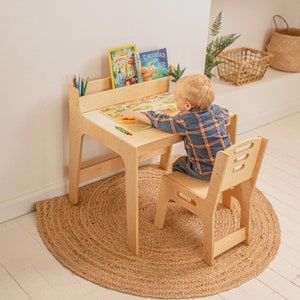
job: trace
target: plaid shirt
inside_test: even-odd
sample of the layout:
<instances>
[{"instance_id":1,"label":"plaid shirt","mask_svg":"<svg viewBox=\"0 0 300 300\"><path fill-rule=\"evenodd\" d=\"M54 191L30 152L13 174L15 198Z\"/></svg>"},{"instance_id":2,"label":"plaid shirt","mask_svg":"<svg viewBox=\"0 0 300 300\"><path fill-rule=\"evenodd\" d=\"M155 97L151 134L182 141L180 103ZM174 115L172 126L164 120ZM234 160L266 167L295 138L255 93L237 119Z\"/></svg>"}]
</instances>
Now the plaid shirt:
<instances>
[{"instance_id":1,"label":"plaid shirt","mask_svg":"<svg viewBox=\"0 0 300 300\"><path fill-rule=\"evenodd\" d=\"M177 115L173 117L163 114L159 114L153 111L148 111L146 114L151 121L152 126L161 130L172 133L176 133L183 136L184 144L187 155L191 163L195 165L198 171L202 175L207 176L211 175L216 155L219 150L223 150L231 145L231 142L228 134L226 131L226 124L229 120L229 114L227 110L217 105L213 104L206 111L200 111L196 108L191 109L191 110L178 113Z\"/></svg>"}]
</instances>

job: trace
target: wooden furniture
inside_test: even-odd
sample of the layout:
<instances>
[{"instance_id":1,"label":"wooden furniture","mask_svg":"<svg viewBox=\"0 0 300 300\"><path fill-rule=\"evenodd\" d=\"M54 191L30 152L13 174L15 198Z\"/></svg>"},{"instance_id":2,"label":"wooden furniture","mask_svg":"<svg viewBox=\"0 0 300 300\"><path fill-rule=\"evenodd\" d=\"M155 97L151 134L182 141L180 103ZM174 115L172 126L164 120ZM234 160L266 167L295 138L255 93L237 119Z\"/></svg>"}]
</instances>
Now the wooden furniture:
<instances>
[{"instance_id":1,"label":"wooden furniture","mask_svg":"<svg viewBox=\"0 0 300 300\"><path fill-rule=\"evenodd\" d=\"M203 251L203 256L204 260L207 264L212 265L215 257L243 241L247 244L249 243L249 237L251 209L251 194L256 182L259 172L267 143L267 139L263 137L255 137L235 144L223 151L218 151L210 182L203 181L179 172L174 172L162 177L159 196L154 223L156 227L161 228L164 226L164 221L168 202L170 199L175 200L177 204L187 209L201 218L204 228ZM224 206L230 207L232 196L240 202L241 212L240 227L235 231L225 236L218 240L215 240L214 234L215 216L216 208L221 195Z\"/></svg>"},{"instance_id":2,"label":"wooden furniture","mask_svg":"<svg viewBox=\"0 0 300 300\"><path fill-rule=\"evenodd\" d=\"M230 137L231 143L234 144L237 142L237 137L238 119L238 115L232 112L230 112L230 119L228 123L226 125L226 130L228 133Z\"/></svg>"},{"instance_id":3,"label":"wooden furniture","mask_svg":"<svg viewBox=\"0 0 300 300\"><path fill-rule=\"evenodd\" d=\"M171 134L152 128L147 129L129 136L115 129L115 122L99 112L100 108L110 105L166 92L169 90L169 85L170 79L167 77L151 81L137 84L116 89L111 89L111 82L110 78L99 79L89 82L85 96L79 97L78 90L70 85L68 92L69 100L70 125L69 160L69 201L75 205L78 201L78 194L79 184L97 177L125 168L127 223L127 235L128 247L133 253L138 254L138 170L139 162L160 155L160 166L165 170L168 165L173 144L177 143L182 141L182 137L175 134ZM88 135L98 141L112 151L110 154L84 162L81 161L82 157L83 139L84 135ZM236 138L236 115L233 114L228 129L232 137Z\"/></svg>"},{"instance_id":4,"label":"wooden furniture","mask_svg":"<svg viewBox=\"0 0 300 300\"><path fill-rule=\"evenodd\" d=\"M101 79L89 82L85 97L79 97L77 88L69 87L68 93L69 97L70 127L70 137L69 178L69 201L75 205L78 201L78 189L80 183L123 168L125 167L127 226L128 247L133 253L138 254L138 168L139 162L159 155L161 156L160 165L163 169L167 168L173 144L181 142L182 138L178 135L171 134L152 128L139 132L129 136L115 129L115 122L99 112L100 108L117 103L133 100L165 92L167 92L169 87L169 77L164 78L116 89L111 89L111 82L110 78ZM114 152L93 160L81 163L83 140L84 135L90 136Z\"/></svg>"}]
</instances>

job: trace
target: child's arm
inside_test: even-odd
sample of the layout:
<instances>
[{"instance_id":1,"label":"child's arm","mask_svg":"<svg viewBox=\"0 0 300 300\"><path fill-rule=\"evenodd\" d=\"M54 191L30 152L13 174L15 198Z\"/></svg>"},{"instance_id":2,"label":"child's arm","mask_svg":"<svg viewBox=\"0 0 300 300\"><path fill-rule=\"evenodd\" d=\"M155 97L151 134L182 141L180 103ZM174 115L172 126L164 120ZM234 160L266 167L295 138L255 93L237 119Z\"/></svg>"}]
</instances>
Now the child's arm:
<instances>
[{"instance_id":1,"label":"child's arm","mask_svg":"<svg viewBox=\"0 0 300 300\"><path fill-rule=\"evenodd\" d=\"M150 120L144 113L132 111L128 110L130 111L124 111L120 114L123 120L124 119L134 119L141 122L146 124L151 125L151 121Z\"/></svg>"}]
</instances>

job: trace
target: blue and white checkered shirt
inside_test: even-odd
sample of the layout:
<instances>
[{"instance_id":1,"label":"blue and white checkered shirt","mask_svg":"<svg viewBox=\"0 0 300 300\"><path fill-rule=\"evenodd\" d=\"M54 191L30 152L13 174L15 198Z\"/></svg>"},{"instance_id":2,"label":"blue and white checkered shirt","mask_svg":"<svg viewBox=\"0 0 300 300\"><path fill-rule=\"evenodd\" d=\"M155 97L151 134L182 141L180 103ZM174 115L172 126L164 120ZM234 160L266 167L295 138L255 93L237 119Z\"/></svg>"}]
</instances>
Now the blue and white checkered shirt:
<instances>
[{"instance_id":1,"label":"blue and white checkered shirt","mask_svg":"<svg viewBox=\"0 0 300 300\"><path fill-rule=\"evenodd\" d=\"M216 155L219 150L223 150L231 145L230 137L226 130L226 125L229 121L229 111L215 104L213 104L206 111L201 111L196 108L192 108L191 110L178 113L177 115L173 117L165 114L159 114L153 111L148 111L146 114L151 122L152 126L166 132L175 133L183 136L184 144L187 155L191 163L195 165L199 173L204 176L210 176L212 171Z\"/></svg>"}]
</instances>

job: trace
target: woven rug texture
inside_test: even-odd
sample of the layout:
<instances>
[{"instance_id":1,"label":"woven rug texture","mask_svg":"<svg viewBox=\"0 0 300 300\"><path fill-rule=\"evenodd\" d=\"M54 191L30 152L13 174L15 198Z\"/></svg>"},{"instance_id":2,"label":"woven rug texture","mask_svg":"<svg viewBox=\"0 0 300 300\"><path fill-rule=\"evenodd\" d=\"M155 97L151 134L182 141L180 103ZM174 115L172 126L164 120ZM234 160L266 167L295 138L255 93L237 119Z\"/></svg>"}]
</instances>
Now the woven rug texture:
<instances>
[{"instance_id":1,"label":"woven rug texture","mask_svg":"<svg viewBox=\"0 0 300 300\"><path fill-rule=\"evenodd\" d=\"M203 227L200 219L174 203L169 203L164 228L160 230L154 227L153 223L161 176L166 173L155 164L139 168L139 255L135 256L127 249L125 183L124 172L80 188L80 199L77 205L70 204L67 195L36 203L38 229L42 239L49 250L62 264L76 274L99 285L118 291L146 297L163 298L187 298L211 295L236 287L255 277L265 270L276 255L280 244L280 226L276 215L270 203L259 190L255 189L252 198L252 229L250 235L250 245L240 244L216 258L213 266L206 265L202 260ZM239 222L239 205L235 202L232 210L219 205L216 214L216 234L217 238L233 230Z\"/></svg>"}]
</instances>

